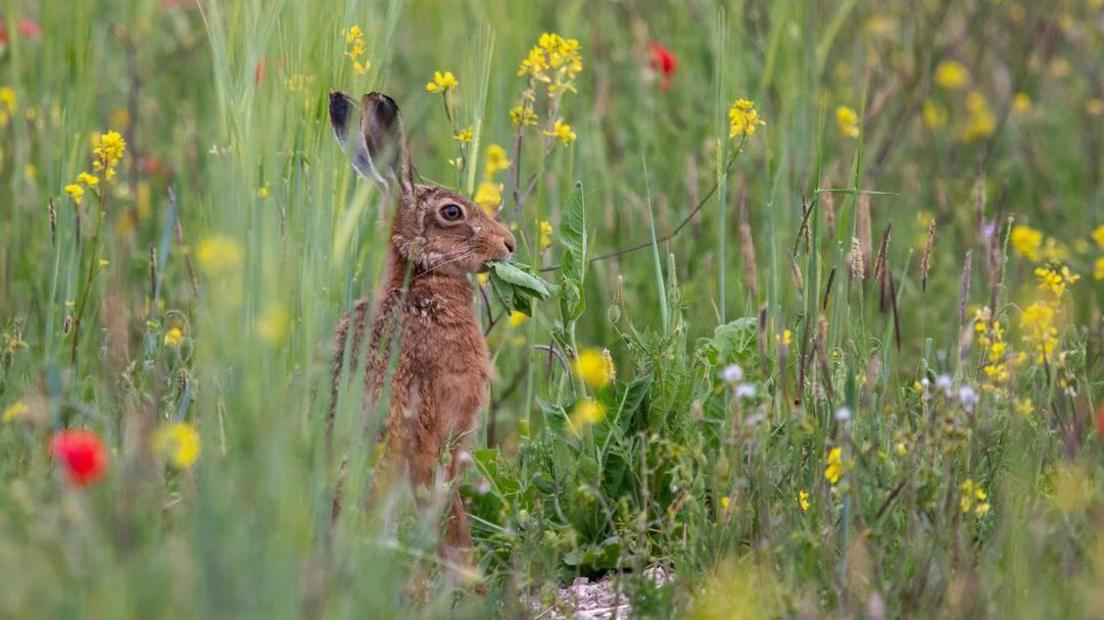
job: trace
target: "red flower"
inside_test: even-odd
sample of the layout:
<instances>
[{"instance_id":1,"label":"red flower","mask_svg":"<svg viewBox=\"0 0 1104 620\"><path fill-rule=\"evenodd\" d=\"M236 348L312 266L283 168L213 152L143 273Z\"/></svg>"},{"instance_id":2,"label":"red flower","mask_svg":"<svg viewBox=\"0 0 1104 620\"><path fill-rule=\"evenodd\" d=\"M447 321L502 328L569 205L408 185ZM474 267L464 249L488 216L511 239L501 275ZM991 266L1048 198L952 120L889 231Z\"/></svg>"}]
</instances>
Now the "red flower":
<instances>
[{"instance_id":1,"label":"red flower","mask_svg":"<svg viewBox=\"0 0 1104 620\"><path fill-rule=\"evenodd\" d=\"M66 470L69 481L76 486L87 486L98 481L103 477L107 464L107 454L103 443L96 434L85 430L66 430L54 434L50 441L49 450L54 459L63 465Z\"/></svg>"},{"instance_id":2,"label":"red flower","mask_svg":"<svg viewBox=\"0 0 1104 620\"><path fill-rule=\"evenodd\" d=\"M1097 410L1095 417L1095 423L1096 429L1101 436L1100 439L1104 443L1104 404Z\"/></svg>"},{"instance_id":3,"label":"red flower","mask_svg":"<svg viewBox=\"0 0 1104 620\"><path fill-rule=\"evenodd\" d=\"M677 62L673 53L668 49L657 42L650 43L650 66L661 74L661 89L666 90L669 88L671 79L677 67Z\"/></svg>"},{"instance_id":4,"label":"red flower","mask_svg":"<svg viewBox=\"0 0 1104 620\"><path fill-rule=\"evenodd\" d=\"M39 23L31 18L24 18L20 20L18 27L18 31L21 36L26 38L37 39L41 38L43 34L43 30Z\"/></svg>"}]
</instances>

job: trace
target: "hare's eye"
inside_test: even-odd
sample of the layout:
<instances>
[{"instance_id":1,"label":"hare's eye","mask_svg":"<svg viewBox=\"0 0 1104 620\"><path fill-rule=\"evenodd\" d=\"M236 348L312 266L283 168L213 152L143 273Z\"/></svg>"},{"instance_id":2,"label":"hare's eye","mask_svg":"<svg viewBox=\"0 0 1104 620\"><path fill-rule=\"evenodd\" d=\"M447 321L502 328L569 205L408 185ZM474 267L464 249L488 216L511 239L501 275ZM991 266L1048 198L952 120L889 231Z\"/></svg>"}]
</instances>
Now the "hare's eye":
<instances>
[{"instance_id":1,"label":"hare's eye","mask_svg":"<svg viewBox=\"0 0 1104 620\"><path fill-rule=\"evenodd\" d=\"M464 215L463 210L459 205L453 204L447 204L440 208L439 213L444 220L452 222L459 221Z\"/></svg>"}]
</instances>

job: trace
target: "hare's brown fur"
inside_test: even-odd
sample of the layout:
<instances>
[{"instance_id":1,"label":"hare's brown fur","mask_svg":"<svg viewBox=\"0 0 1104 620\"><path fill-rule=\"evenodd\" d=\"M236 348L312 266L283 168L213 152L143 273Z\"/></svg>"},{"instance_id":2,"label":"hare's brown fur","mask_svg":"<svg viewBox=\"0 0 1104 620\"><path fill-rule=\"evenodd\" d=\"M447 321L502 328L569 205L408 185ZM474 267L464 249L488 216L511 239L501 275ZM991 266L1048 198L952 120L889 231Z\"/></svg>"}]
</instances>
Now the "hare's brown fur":
<instances>
[{"instance_id":1,"label":"hare's brown fur","mask_svg":"<svg viewBox=\"0 0 1104 620\"><path fill-rule=\"evenodd\" d=\"M389 407L383 435L386 446L384 468L392 471L406 469L412 483L420 488L433 483L442 451L451 450L451 458L442 478L449 482L461 473L466 459L460 454L476 425L479 412L486 405L492 369L488 349L475 313L474 290L468 274L482 270L487 261L507 258L516 246L512 234L478 206L457 193L437 186L417 185L405 177L412 170L407 163L397 169L398 196L384 278L374 306L366 299L359 300L337 326L333 371L333 401L336 405L345 365L354 366L366 356L362 403L367 416L385 393ZM472 543L460 494L454 489L448 509L443 551L457 560ZM455 207L463 211L463 219L452 221L444 215L455 215ZM393 353L397 353L397 361L384 390Z\"/></svg>"}]
</instances>

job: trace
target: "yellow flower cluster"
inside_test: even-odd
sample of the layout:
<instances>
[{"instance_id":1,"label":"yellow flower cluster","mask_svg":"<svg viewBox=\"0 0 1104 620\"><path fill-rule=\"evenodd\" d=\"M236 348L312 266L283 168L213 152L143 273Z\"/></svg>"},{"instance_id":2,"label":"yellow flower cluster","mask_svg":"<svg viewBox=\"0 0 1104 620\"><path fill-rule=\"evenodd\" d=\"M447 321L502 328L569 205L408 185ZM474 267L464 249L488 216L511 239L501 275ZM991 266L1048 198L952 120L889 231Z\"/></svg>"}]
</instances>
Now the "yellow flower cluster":
<instances>
[{"instance_id":1,"label":"yellow flower cluster","mask_svg":"<svg viewBox=\"0 0 1104 620\"><path fill-rule=\"evenodd\" d=\"M197 250L197 259L202 269L210 275L215 275L233 270L241 263L242 257L240 245L234 238L222 235L216 235L202 240L199 244Z\"/></svg>"},{"instance_id":2,"label":"yellow flower cluster","mask_svg":"<svg viewBox=\"0 0 1104 620\"><path fill-rule=\"evenodd\" d=\"M575 371L583 380L589 388L594 389L601 388L613 381L615 377L615 370L610 353L607 349L587 348L579 352L575 362Z\"/></svg>"},{"instance_id":3,"label":"yellow flower cluster","mask_svg":"<svg viewBox=\"0 0 1104 620\"><path fill-rule=\"evenodd\" d=\"M810 497L809 492L802 490L798 494L798 503L799 507L803 512L807 512L811 506Z\"/></svg>"},{"instance_id":4,"label":"yellow flower cluster","mask_svg":"<svg viewBox=\"0 0 1104 620\"><path fill-rule=\"evenodd\" d=\"M103 134L95 134L92 139L93 151L93 170L103 174L105 180L112 180L116 175L116 169L126 150L126 142L122 135L115 131L109 131ZM98 187L101 181L100 177L83 170L78 174L75 182L68 184L64 187L64 193L78 205L82 202L87 189Z\"/></svg>"},{"instance_id":5,"label":"yellow flower cluster","mask_svg":"<svg viewBox=\"0 0 1104 620\"><path fill-rule=\"evenodd\" d=\"M458 82L451 71L435 71L433 79L426 84L426 90L431 93L446 93L451 89L458 87Z\"/></svg>"},{"instance_id":6,"label":"yellow flower cluster","mask_svg":"<svg viewBox=\"0 0 1104 620\"><path fill-rule=\"evenodd\" d=\"M1005 339L1005 330L999 321L994 320L991 311L987 306L976 310L974 326L979 346L986 353L986 360L983 370L988 380L987 389L997 389L1009 380L1010 376L1009 366L1010 352Z\"/></svg>"},{"instance_id":7,"label":"yellow flower cluster","mask_svg":"<svg viewBox=\"0 0 1104 620\"><path fill-rule=\"evenodd\" d=\"M760 117L754 103L747 99L739 99L729 108L729 137L732 138L754 135L759 126L765 126L765 121Z\"/></svg>"},{"instance_id":8,"label":"yellow flower cluster","mask_svg":"<svg viewBox=\"0 0 1104 620\"><path fill-rule=\"evenodd\" d=\"M528 76L532 79L547 84L550 94L565 91L575 92L575 78L583 67L578 40L565 38L555 33L545 33L540 36L537 45L531 48L520 64L517 76Z\"/></svg>"},{"instance_id":9,"label":"yellow flower cluster","mask_svg":"<svg viewBox=\"0 0 1104 620\"><path fill-rule=\"evenodd\" d=\"M93 170L104 174L105 179L110 180L115 176L117 166L124 154L127 145L122 135L115 131L109 131L101 135L95 136L93 141L94 149Z\"/></svg>"},{"instance_id":10,"label":"yellow flower cluster","mask_svg":"<svg viewBox=\"0 0 1104 620\"><path fill-rule=\"evenodd\" d=\"M1020 321L1024 340L1027 345L1035 364L1041 364L1045 362L1056 362L1053 353L1058 343L1059 327L1059 320L1061 312L1061 300L1068 287L1079 280L1080 276L1074 273L1066 266L1047 266L1036 268L1035 274L1039 281L1039 287L1046 295L1045 299L1031 304L1023 311Z\"/></svg>"},{"instance_id":11,"label":"yellow flower cluster","mask_svg":"<svg viewBox=\"0 0 1104 620\"><path fill-rule=\"evenodd\" d=\"M987 500L988 496L982 486L969 479L960 484L960 508L963 514L967 514L973 511L977 519L981 519L989 513L991 507Z\"/></svg>"},{"instance_id":12,"label":"yellow flower cluster","mask_svg":"<svg viewBox=\"0 0 1104 620\"><path fill-rule=\"evenodd\" d=\"M1095 228L1092 234L1092 238L1099 249L1104 250L1104 225L1100 225ZM1094 263L1093 276L1095 280L1104 280L1104 256L1097 258Z\"/></svg>"},{"instance_id":13,"label":"yellow flower cluster","mask_svg":"<svg viewBox=\"0 0 1104 620\"><path fill-rule=\"evenodd\" d=\"M0 127L6 126L17 109L17 98L14 90L10 87L0 87Z\"/></svg>"},{"instance_id":14,"label":"yellow flower cluster","mask_svg":"<svg viewBox=\"0 0 1104 620\"><path fill-rule=\"evenodd\" d=\"M510 109L510 119L514 127L533 126L538 122L538 117L534 111L526 105L520 105Z\"/></svg>"},{"instance_id":15,"label":"yellow flower cluster","mask_svg":"<svg viewBox=\"0 0 1104 620\"><path fill-rule=\"evenodd\" d=\"M1018 254L1034 262L1041 260L1040 252L1043 242L1043 232L1026 225L1017 225L1012 228L1010 235L1010 243L1014 251Z\"/></svg>"},{"instance_id":16,"label":"yellow flower cluster","mask_svg":"<svg viewBox=\"0 0 1104 620\"><path fill-rule=\"evenodd\" d=\"M474 129L471 125L462 129L454 135L454 139L461 144L466 144L472 141L474 134Z\"/></svg>"},{"instance_id":17,"label":"yellow flower cluster","mask_svg":"<svg viewBox=\"0 0 1104 620\"><path fill-rule=\"evenodd\" d=\"M547 90L549 115L548 124L542 133L547 137L558 139L562 145L567 146L578 137L572 127L558 116L559 98L566 92L576 92L576 79L583 67L579 42L554 33L544 33L520 63L517 75L528 77L528 85L522 93L520 104L510 109L510 118L514 127L520 129L536 125L539 121L535 108L538 89L542 83Z\"/></svg>"},{"instance_id":18,"label":"yellow flower cluster","mask_svg":"<svg viewBox=\"0 0 1104 620\"><path fill-rule=\"evenodd\" d=\"M954 60L944 60L937 65L934 75L934 81L941 88L949 90L957 90L966 86L970 80L970 76L969 72L963 64Z\"/></svg>"},{"instance_id":19,"label":"yellow flower cluster","mask_svg":"<svg viewBox=\"0 0 1104 620\"><path fill-rule=\"evenodd\" d=\"M855 110L847 106L839 106L836 111L836 118L838 127L841 134L847 137L856 138L860 135L859 117Z\"/></svg>"},{"instance_id":20,"label":"yellow flower cluster","mask_svg":"<svg viewBox=\"0 0 1104 620\"><path fill-rule=\"evenodd\" d=\"M967 121L963 133L963 140L968 142L989 137L993 134L996 128L996 118L984 96L979 91L971 91L966 98Z\"/></svg>"},{"instance_id":21,"label":"yellow flower cluster","mask_svg":"<svg viewBox=\"0 0 1104 620\"><path fill-rule=\"evenodd\" d=\"M546 136L558 139L562 145L567 146L578 137L570 125L557 119L551 128L547 129L542 133Z\"/></svg>"},{"instance_id":22,"label":"yellow flower cluster","mask_svg":"<svg viewBox=\"0 0 1104 620\"><path fill-rule=\"evenodd\" d=\"M163 340L163 344L167 347L174 348L179 346L183 339L183 331L178 327L173 327L166 331Z\"/></svg>"},{"instance_id":23,"label":"yellow flower cluster","mask_svg":"<svg viewBox=\"0 0 1104 620\"><path fill-rule=\"evenodd\" d=\"M511 163L504 148L496 144L490 144L486 153L486 161L484 169L484 179L480 184L473 199L478 204L489 214L493 214L502 202L502 184L495 181L495 176L499 173L508 169Z\"/></svg>"},{"instance_id":24,"label":"yellow flower cluster","mask_svg":"<svg viewBox=\"0 0 1104 620\"><path fill-rule=\"evenodd\" d=\"M830 484L834 485L838 484L843 477L852 467L852 462L844 460L841 447L832 448L826 458L826 467L824 473L824 477Z\"/></svg>"},{"instance_id":25,"label":"yellow flower cluster","mask_svg":"<svg viewBox=\"0 0 1104 620\"><path fill-rule=\"evenodd\" d=\"M1048 303L1034 302L1025 309L1021 315L1020 324L1023 333L1023 339L1032 352L1034 364L1042 364L1045 360L1052 359L1052 354L1058 342L1058 330L1056 324L1054 307Z\"/></svg>"},{"instance_id":26,"label":"yellow flower cluster","mask_svg":"<svg viewBox=\"0 0 1104 620\"><path fill-rule=\"evenodd\" d=\"M583 430L589 426L601 422L605 417L605 410L603 406L593 399L582 399L576 403L569 420L573 432L576 436L580 435Z\"/></svg>"},{"instance_id":27,"label":"yellow flower cluster","mask_svg":"<svg viewBox=\"0 0 1104 620\"><path fill-rule=\"evenodd\" d=\"M1039 287L1041 290L1048 291L1056 298L1061 297L1064 293L1069 285L1075 283L1080 279L1079 275L1072 273L1068 266L1059 267L1037 267L1034 272L1039 281Z\"/></svg>"},{"instance_id":28,"label":"yellow flower cluster","mask_svg":"<svg viewBox=\"0 0 1104 620\"><path fill-rule=\"evenodd\" d=\"M185 423L171 423L162 426L155 431L152 440L152 448L155 454L169 463L178 470L184 470L193 466L198 459L200 452L200 436L192 425Z\"/></svg>"},{"instance_id":29,"label":"yellow flower cluster","mask_svg":"<svg viewBox=\"0 0 1104 620\"><path fill-rule=\"evenodd\" d=\"M539 247L542 251L551 245L552 236L554 229L550 222L546 220L541 220L539 223Z\"/></svg>"},{"instance_id":30,"label":"yellow flower cluster","mask_svg":"<svg viewBox=\"0 0 1104 620\"><path fill-rule=\"evenodd\" d=\"M355 75L365 75L372 67L371 63L366 57L366 46L362 29L358 25L353 25L345 33L345 49L344 56L350 59Z\"/></svg>"}]
</instances>

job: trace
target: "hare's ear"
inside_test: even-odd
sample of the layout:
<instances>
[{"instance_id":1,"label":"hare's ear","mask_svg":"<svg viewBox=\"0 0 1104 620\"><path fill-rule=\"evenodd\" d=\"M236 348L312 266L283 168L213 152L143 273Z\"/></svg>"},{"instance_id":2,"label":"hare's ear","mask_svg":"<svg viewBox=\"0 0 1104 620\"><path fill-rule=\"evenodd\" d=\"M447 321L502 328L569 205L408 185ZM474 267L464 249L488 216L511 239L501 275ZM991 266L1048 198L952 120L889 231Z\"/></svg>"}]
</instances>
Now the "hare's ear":
<instances>
[{"instance_id":1,"label":"hare's ear","mask_svg":"<svg viewBox=\"0 0 1104 620\"><path fill-rule=\"evenodd\" d=\"M362 120L361 133L374 168L380 174L390 182L397 182L404 196L414 197L414 184L413 169L401 115L398 106L392 98L382 93L373 92L362 96Z\"/></svg>"},{"instance_id":2,"label":"hare's ear","mask_svg":"<svg viewBox=\"0 0 1104 620\"><path fill-rule=\"evenodd\" d=\"M374 168L369 150L363 133L358 130L357 124L354 119L359 113L356 100L339 91L332 91L330 95L330 105L329 110L331 123L335 136L341 147L345 149L351 138L353 144L349 156L354 169L362 176L375 181L386 189L387 182Z\"/></svg>"}]
</instances>

